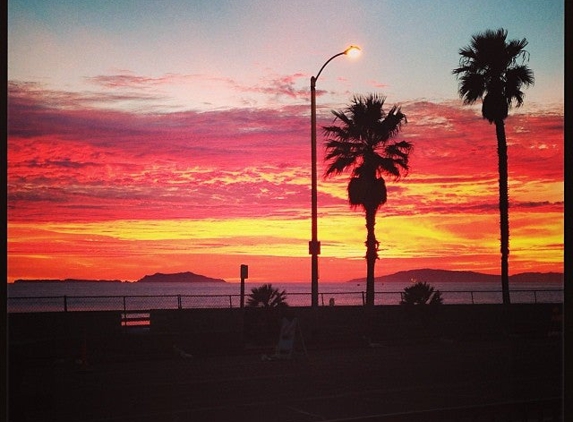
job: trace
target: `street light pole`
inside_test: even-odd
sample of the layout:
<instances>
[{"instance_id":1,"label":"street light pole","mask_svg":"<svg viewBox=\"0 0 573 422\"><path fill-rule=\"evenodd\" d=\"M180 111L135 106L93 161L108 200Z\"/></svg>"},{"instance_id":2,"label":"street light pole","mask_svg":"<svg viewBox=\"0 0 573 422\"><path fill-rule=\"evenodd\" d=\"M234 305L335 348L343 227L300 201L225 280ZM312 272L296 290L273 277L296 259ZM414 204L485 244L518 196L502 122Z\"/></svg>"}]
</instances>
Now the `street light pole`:
<instances>
[{"instance_id":1,"label":"street light pole","mask_svg":"<svg viewBox=\"0 0 573 422\"><path fill-rule=\"evenodd\" d=\"M316 76L312 76L310 80L311 98L311 240L309 243L309 253L311 256L311 307L318 307L318 256L320 253L320 243L318 240L318 220L317 189L317 157L316 112L316 82L322 71L330 61L339 56L360 52L360 48L355 46L351 46L342 52L337 54L328 59L320 69Z\"/></svg>"}]
</instances>

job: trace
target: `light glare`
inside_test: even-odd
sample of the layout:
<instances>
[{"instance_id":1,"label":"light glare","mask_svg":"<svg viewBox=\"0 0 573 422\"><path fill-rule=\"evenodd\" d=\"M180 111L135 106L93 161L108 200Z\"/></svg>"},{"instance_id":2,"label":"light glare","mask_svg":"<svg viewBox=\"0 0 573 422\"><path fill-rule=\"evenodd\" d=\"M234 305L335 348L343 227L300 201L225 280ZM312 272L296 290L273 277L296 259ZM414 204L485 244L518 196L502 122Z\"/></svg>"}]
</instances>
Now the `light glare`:
<instances>
[{"instance_id":1,"label":"light glare","mask_svg":"<svg viewBox=\"0 0 573 422\"><path fill-rule=\"evenodd\" d=\"M345 50L345 54L350 57L353 58L355 58L361 54L361 49L357 46L352 45Z\"/></svg>"}]
</instances>

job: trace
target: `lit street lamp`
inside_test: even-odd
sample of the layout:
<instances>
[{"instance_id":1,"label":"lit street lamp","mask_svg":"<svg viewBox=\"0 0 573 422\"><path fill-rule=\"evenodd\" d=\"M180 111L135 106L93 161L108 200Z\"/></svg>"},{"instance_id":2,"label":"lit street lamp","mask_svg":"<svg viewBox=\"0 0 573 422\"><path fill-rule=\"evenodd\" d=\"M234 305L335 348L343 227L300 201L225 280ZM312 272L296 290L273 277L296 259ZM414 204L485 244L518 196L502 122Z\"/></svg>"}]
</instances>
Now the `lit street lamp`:
<instances>
[{"instance_id":1,"label":"lit street lamp","mask_svg":"<svg viewBox=\"0 0 573 422\"><path fill-rule=\"evenodd\" d=\"M338 56L345 55L354 56L360 53L360 48L356 46L351 46L342 52L335 55L328 59L320 69L316 76L312 76L310 80L311 94L311 162L312 164L311 171L311 240L309 243L309 254L311 254L311 304L314 308L318 306L318 256L320 253L320 243L318 240L318 224L317 201L317 153L316 130L316 82L321 73L328 63Z\"/></svg>"}]
</instances>

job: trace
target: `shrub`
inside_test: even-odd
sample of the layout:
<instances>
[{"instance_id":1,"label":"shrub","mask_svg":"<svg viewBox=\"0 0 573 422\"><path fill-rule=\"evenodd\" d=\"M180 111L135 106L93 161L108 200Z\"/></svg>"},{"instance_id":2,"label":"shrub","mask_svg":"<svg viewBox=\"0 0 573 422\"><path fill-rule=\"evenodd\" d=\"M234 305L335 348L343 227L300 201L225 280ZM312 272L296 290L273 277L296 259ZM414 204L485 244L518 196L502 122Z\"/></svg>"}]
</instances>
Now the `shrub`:
<instances>
[{"instance_id":1,"label":"shrub","mask_svg":"<svg viewBox=\"0 0 573 422\"><path fill-rule=\"evenodd\" d=\"M289 306L286 302L286 290L280 291L272 286L272 284L265 284L260 287L252 288L247 301L247 306L252 307L258 307L271 308Z\"/></svg>"},{"instance_id":2,"label":"shrub","mask_svg":"<svg viewBox=\"0 0 573 422\"><path fill-rule=\"evenodd\" d=\"M439 305L443 303L440 291L435 289L425 282L420 282L415 280L411 280L415 283L413 285L405 288L400 303L402 305Z\"/></svg>"}]
</instances>

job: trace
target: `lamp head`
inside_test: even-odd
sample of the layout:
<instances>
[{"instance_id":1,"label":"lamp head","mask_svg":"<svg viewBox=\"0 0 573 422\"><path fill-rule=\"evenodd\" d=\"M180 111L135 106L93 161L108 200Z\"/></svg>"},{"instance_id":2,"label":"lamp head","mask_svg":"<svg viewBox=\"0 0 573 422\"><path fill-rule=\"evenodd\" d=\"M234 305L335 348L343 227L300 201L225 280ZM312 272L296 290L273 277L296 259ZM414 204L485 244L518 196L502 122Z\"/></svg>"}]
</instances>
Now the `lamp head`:
<instances>
[{"instance_id":1,"label":"lamp head","mask_svg":"<svg viewBox=\"0 0 573 422\"><path fill-rule=\"evenodd\" d=\"M358 56L361 52L361 49L357 46L351 45L351 46L347 48L344 52L345 55L349 55L348 56L353 58Z\"/></svg>"}]
</instances>

